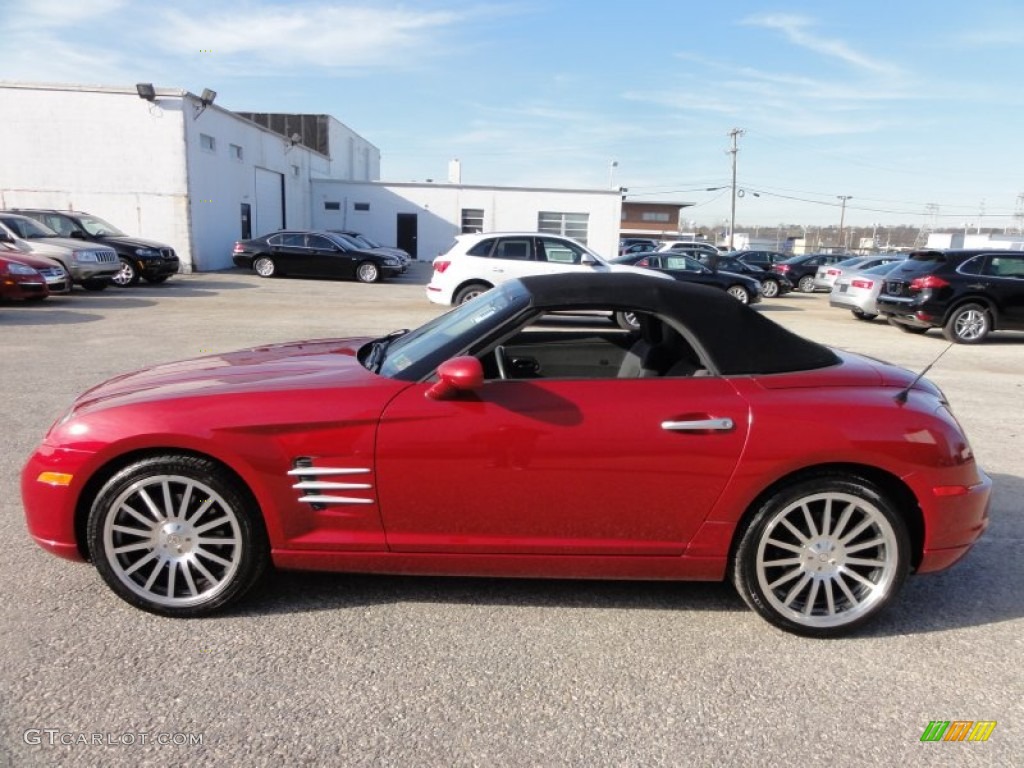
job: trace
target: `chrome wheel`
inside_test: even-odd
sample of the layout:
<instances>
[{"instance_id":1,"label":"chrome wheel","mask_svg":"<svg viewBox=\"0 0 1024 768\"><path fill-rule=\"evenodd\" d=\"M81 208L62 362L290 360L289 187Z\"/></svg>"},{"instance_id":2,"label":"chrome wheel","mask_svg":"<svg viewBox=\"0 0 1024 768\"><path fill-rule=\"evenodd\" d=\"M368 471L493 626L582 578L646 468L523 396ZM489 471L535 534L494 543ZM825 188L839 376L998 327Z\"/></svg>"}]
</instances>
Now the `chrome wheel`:
<instances>
[{"instance_id":1,"label":"chrome wheel","mask_svg":"<svg viewBox=\"0 0 1024 768\"><path fill-rule=\"evenodd\" d=\"M137 270L130 260L122 257L121 260L121 269L110 280L115 284L123 287L133 285L139 281L139 275Z\"/></svg>"},{"instance_id":2,"label":"chrome wheel","mask_svg":"<svg viewBox=\"0 0 1024 768\"><path fill-rule=\"evenodd\" d=\"M624 330L631 331L639 330L641 326L637 313L629 311L616 313L614 318L617 325Z\"/></svg>"},{"instance_id":3,"label":"chrome wheel","mask_svg":"<svg viewBox=\"0 0 1024 768\"><path fill-rule=\"evenodd\" d=\"M484 293L491 288L489 286L477 283L466 286L456 293L453 303L459 305L471 300Z\"/></svg>"},{"instance_id":4,"label":"chrome wheel","mask_svg":"<svg viewBox=\"0 0 1024 768\"><path fill-rule=\"evenodd\" d=\"M737 556L736 582L745 600L768 620L789 631L812 636L830 636L845 633L869 619L889 602L905 578L908 567L908 537L902 520L875 489L865 483L828 479L807 482L767 503L744 534Z\"/></svg>"},{"instance_id":5,"label":"chrome wheel","mask_svg":"<svg viewBox=\"0 0 1024 768\"><path fill-rule=\"evenodd\" d=\"M777 281L769 279L763 281L762 294L765 298L775 298L779 293L779 286Z\"/></svg>"},{"instance_id":6,"label":"chrome wheel","mask_svg":"<svg viewBox=\"0 0 1024 768\"><path fill-rule=\"evenodd\" d=\"M268 257L258 257L253 263L253 269L259 276L268 278L273 276L276 272L276 266L273 260Z\"/></svg>"},{"instance_id":7,"label":"chrome wheel","mask_svg":"<svg viewBox=\"0 0 1024 768\"><path fill-rule=\"evenodd\" d=\"M802 292L809 293L813 293L815 289L813 276L808 275L800 279L797 287Z\"/></svg>"},{"instance_id":8,"label":"chrome wheel","mask_svg":"<svg viewBox=\"0 0 1024 768\"><path fill-rule=\"evenodd\" d=\"M743 286L739 285L733 285L726 290L732 296L744 304L748 304L750 299L749 291Z\"/></svg>"},{"instance_id":9,"label":"chrome wheel","mask_svg":"<svg viewBox=\"0 0 1024 768\"><path fill-rule=\"evenodd\" d=\"M367 283L377 282L380 278L380 273L377 265L372 262L364 261L357 266L356 277L360 282Z\"/></svg>"},{"instance_id":10,"label":"chrome wheel","mask_svg":"<svg viewBox=\"0 0 1024 768\"><path fill-rule=\"evenodd\" d=\"M969 304L955 310L943 330L943 334L949 341L968 344L977 343L984 339L991 329L991 322L989 314L984 307L977 304Z\"/></svg>"},{"instance_id":11,"label":"chrome wheel","mask_svg":"<svg viewBox=\"0 0 1024 768\"><path fill-rule=\"evenodd\" d=\"M89 527L92 557L108 585L127 601L146 610L171 615L197 615L221 606L248 588L266 564L265 534L246 509L246 498L238 489L234 480L210 461L193 457L166 457L142 461L115 475L100 494L90 516Z\"/></svg>"}]
</instances>

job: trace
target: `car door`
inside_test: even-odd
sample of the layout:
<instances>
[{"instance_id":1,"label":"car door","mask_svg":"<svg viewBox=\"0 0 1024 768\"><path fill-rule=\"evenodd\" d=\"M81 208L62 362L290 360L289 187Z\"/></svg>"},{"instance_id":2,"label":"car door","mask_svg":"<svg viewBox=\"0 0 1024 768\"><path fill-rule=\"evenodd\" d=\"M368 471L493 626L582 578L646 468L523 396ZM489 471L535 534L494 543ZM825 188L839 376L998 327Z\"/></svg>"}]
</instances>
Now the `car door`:
<instances>
[{"instance_id":1,"label":"car door","mask_svg":"<svg viewBox=\"0 0 1024 768\"><path fill-rule=\"evenodd\" d=\"M474 266L473 273L493 284L497 285L508 280L536 274L536 263L534 259L534 238L527 235L521 236L498 237L490 245L486 254L478 254L474 248L468 256L474 257Z\"/></svg>"},{"instance_id":2,"label":"car door","mask_svg":"<svg viewBox=\"0 0 1024 768\"><path fill-rule=\"evenodd\" d=\"M389 549L402 552L594 555L679 555L714 505L737 465L747 432L748 408L726 379L715 377L680 378L567 380L491 380L473 393L438 401L424 396L429 384L415 384L397 395L386 407L379 426L376 449L379 496Z\"/></svg>"},{"instance_id":3,"label":"car door","mask_svg":"<svg viewBox=\"0 0 1024 768\"><path fill-rule=\"evenodd\" d=\"M354 266L355 260L352 252L325 236L313 234L306 234L306 241L307 257L309 265L310 273L320 276L341 277L352 277L354 273Z\"/></svg>"},{"instance_id":4,"label":"car door","mask_svg":"<svg viewBox=\"0 0 1024 768\"><path fill-rule=\"evenodd\" d=\"M280 266L281 271L291 275L300 275L309 274L309 265L305 243L305 237L303 233L286 232L271 236L267 240L268 247L271 255Z\"/></svg>"},{"instance_id":5,"label":"car door","mask_svg":"<svg viewBox=\"0 0 1024 768\"><path fill-rule=\"evenodd\" d=\"M997 254L990 254L985 269L986 275L982 278L985 283L985 289L998 308L999 314L997 321L997 328L1024 328L1024 253L1001 252Z\"/></svg>"}]
</instances>

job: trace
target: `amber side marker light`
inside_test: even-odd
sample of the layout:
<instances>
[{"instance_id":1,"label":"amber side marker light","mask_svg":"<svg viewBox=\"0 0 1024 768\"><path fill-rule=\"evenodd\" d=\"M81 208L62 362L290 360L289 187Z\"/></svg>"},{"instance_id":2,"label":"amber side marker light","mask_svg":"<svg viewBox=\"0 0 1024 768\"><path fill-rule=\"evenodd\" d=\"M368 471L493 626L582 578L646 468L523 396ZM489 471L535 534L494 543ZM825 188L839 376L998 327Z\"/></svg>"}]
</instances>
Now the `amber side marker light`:
<instances>
[{"instance_id":1,"label":"amber side marker light","mask_svg":"<svg viewBox=\"0 0 1024 768\"><path fill-rule=\"evenodd\" d=\"M65 473L47 471L39 474L36 481L55 486L68 486L73 479L73 475Z\"/></svg>"}]
</instances>

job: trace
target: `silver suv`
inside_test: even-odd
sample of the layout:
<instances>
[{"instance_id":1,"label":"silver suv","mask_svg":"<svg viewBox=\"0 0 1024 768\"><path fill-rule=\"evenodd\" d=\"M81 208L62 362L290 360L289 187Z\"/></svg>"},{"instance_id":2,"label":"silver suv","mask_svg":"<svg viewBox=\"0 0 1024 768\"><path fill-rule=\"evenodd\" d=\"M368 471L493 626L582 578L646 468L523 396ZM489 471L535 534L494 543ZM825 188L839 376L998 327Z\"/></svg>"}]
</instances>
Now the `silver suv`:
<instances>
[{"instance_id":1,"label":"silver suv","mask_svg":"<svg viewBox=\"0 0 1024 768\"><path fill-rule=\"evenodd\" d=\"M69 274L73 282L89 290L99 291L105 289L122 266L114 249L102 245L58 237L56 232L28 217L9 213L0 213L0 236L8 240L21 251L47 257L59 262Z\"/></svg>"}]
</instances>

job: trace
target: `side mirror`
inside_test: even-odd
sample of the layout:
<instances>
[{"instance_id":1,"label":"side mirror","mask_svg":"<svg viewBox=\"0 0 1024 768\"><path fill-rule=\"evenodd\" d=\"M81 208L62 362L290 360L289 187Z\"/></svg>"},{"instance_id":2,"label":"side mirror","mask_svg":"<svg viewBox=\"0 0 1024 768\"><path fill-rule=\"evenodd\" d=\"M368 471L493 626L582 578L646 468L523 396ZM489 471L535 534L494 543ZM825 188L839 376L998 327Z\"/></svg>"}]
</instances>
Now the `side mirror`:
<instances>
[{"instance_id":1,"label":"side mirror","mask_svg":"<svg viewBox=\"0 0 1024 768\"><path fill-rule=\"evenodd\" d=\"M83 240L86 238L84 234L81 230L75 229L68 234L71 238Z\"/></svg>"},{"instance_id":2,"label":"side mirror","mask_svg":"<svg viewBox=\"0 0 1024 768\"><path fill-rule=\"evenodd\" d=\"M0 230L0 242L8 243L12 243L15 241L6 231Z\"/></svg>"},{"instance_id":3,"label":"side mirror","mask_svg":"<svg viewBox=\"0 0 1024 768\"><path fill-rule=\"evenodd\" d=\"M439 380L427 390L426 395L429 399L440 400L446 399L459 392L472 391L482 386L484 382L483 366L477 358L470 356L460 356L446 361L439 366L438 371Z\"/></svg>"},{"instance_id":4,"label":"side mirror","mask_svg":"<svg viewBox=\"0 0 1024 768\"><path fill-rule=\"evenodd\" d=\"M590 254L586 252L582 252L580 260L580 264L584 266L593 266L598 263L596 259Z\"/></svg>"}]
</instances>

